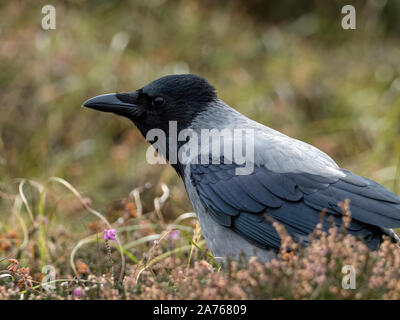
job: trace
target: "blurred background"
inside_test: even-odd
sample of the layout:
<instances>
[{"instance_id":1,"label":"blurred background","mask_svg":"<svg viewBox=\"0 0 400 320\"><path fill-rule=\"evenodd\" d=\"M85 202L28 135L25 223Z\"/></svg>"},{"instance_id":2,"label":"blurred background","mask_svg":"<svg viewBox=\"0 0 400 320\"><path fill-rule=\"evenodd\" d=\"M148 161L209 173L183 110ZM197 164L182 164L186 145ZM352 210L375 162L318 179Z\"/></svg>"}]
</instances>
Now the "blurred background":
<instances>
[{"instance_id":1,"label":"blurred background","mask_svg":"<svg viewBox=\"0 0 400 320\"><path fill-rule=\"evenodd\" d=\"M334 1L300 1L296 0L274 1L251 0L247 1L138 0L134 1L16 1L0 1L0 236L15 228L10 222L12 207L9 195L18 193L19 178L33 179L43 184L49 177L57 176L71 183L89 202L112 222L126 213L125 201L130 191L149 182L152 187L142 193L144 212L153 210L153 197L162 195L161 182L170 187L170 197L163 210L164 215L170 218L192 210L181 182L169 166L150 166L145 159L147 144L128 119L81 108L82 101L99 94L120 91L132 91L163 75L177 73L195 73L207 78L216 88L220 98L247 116L291 136L315 145L333 157L342 167L375 180L396 192L400 193L400 2L396 0ZM48 232L68 230L82 236L90 233L87 224L93 217L76 202L73 194L57 186L44 214L52 221ZM41 29L42 7L51 3L56 9L56 30ZM343 30L341 7L351 3L356 9L356 30ZM35 217L38 200L36 191L27 187L24 192Z\"/></svg>"}]
</instances>

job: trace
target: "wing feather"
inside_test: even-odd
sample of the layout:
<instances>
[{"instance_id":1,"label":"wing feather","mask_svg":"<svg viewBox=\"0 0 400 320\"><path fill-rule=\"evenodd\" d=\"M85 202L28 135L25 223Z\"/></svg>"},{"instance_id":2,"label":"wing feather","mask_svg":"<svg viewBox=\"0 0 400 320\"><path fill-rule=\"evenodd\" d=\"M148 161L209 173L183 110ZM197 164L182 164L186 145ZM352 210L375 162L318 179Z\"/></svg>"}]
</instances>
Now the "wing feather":
<instances>
[{"instance_id":1,"label":"wing feather","mask_svg":"<svg viewBox=\"0 0 400 320\"><path fill-rule=\"evenodd\" d=\"M352 213L352 220L348 230L352 234L363 237L371 247L379 246L382 227L391 228L400 226L400 198L393 193L371 180L356 176L346 171L341 171L343 175L336 177L294 172L284 173L273 172L262 166L256 166L252 174L248 175L235 175L234 164L227 165L223 164L210 164L206 167L201 164L191 164L191 178L197 189L200 199L216 222L231 228L249 241L263 248L279 248L279 237L271 223L266 218L266 214L284 225L289 233L296 241L300 241L312 232L321 219L320 214L321 210L325 209L327 213L323 221L323 229L327 231L333 225L340 226L342 222L342 211L338 204L346 198L350 199L350 209Z\"/></svg>"}]
</instances>

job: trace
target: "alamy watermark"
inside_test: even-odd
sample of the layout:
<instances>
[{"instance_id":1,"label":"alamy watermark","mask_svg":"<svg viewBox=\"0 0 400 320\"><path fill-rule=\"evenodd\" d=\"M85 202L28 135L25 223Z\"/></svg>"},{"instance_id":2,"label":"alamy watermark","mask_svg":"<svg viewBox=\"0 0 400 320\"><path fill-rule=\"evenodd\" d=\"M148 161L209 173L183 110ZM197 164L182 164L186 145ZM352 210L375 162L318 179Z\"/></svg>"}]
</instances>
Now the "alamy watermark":
<instances>
[{"instance_id":1,"label":"alamy watermark","mask_svg":"<svg viewBox=\"0 0 400 320\"><path fill-rule=\"evenodd\" d=\"M341 270L344 275L342 279L342 288L347 290L352 289L356 289L356 273L355 268L351 265L344 265Z\"/></svg>"},{"instance_id":2,"label":"alamy watermark","mask_svg":"<svg viewBox=\"0 0 400 320\"><path fill-rule=\"evenodd\" d=\"M55 282L56 278L56 271L53 265L44 265L41 271L44 276L42 279L41 284L42 288L46 290L47 292L54 291L56 288Z\"/></svg>"},{"instance_id":3,"label":"alamy watermark","mask_svg":"<svg viewBox=\"0 0 400 320\"><path fill-rule=\"evenodd\" d=\"M220 129L204 129L198 130L188 129L184 129L178 132L176 121L169 121L168 136L163 130L158 128L149 130L145 139L153 144L146 152L146 159L149 164L166 164L165 155L168 155L168 162L173 165L178 163L183 165L194 164L220 164L222 158L224 164L230 164L234 163L239 166L235 170L235 174L240 175L247 175L252 173L254 169L254 159L255 137L254 130L249 128Z\"/></svg>"},{"instance_id":4,"label":"alamy watermark","mask_svg":"<svg viewBox=\"0 0 400 320\"><path fill-rule=\"evenodd\" d=\"M341 24L342 28L346 30L351 29L356 29L356 11L354 6L350 5L346 5L342 7L341 13L346 15L342 18Z\"/></svg>"},{"instance_id":5,"label":"alamy watermark","mask_svg":"<svg viewBox=\"0 0 400 320\"><path fill-rule=\"evenodd\" d=\"M352 5L344 5L341 9L341 13L344 15L341 21L341 25L343 29L347 30L352 29L352 30L356 29L356 8ZM41 22L42 28L45 30L52 30L56 29L56 10L54 6L50 4L43 6L41 12L44 16Z\"/></svg>"},{"instance_id":6,"label":"alamy watermark","mask_svg":"<svg viewBox=\"0 0 400 320\"><path fill-rule=\"evenodd\" d=\"M41 24L43 30L48 30L52 29L52 30L56 29L56 10L54 6L52 5L45 5L44 7L43 5L41 12L45 15L42 19Z\"/></svg>"}]
</instances>

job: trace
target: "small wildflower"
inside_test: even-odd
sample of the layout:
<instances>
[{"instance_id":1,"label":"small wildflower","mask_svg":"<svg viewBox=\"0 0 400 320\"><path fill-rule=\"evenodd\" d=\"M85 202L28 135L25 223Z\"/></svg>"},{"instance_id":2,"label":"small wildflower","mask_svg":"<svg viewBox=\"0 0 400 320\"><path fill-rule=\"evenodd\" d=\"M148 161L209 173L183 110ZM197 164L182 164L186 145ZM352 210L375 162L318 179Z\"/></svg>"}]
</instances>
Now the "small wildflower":
<instances>
[{"instance_id":1,"label":"small wildflower","mask_svg":"<svg viewBox=\"0 0 400 320\"><path fill-rule=\"evenodd\" d=\"M104 238L105 242L107 240L116 240L116 230L114 229L104 229Z\"/></svg>"},{"instance_id":2,"label":"small wildflower","mask_svg":"<svg viewBox=\"0 0 400 320\"><path fill-rule=\"evenodd\" d=\"M81 287L78 287L73 290L73 295L76 297L82 297L82 291Z\"/></svg>"},{"instance_id":3,"label":"small wildflower","mask_svg":"<svg viewBox=\"0 0 400 320\"><path fill-rule=\"evenodd\" d=\"M81 274L87 274L89 271L89 266L88 268L87 264L80 260L78 260L77 265L78 273Z\"/></svg>"},{"instance_id":4,"label":"small wildflower","mask_svg":"<svg viewBox=\"0 0 400 320\"><path fill-rule=\"evenodd\" d=\"M180 232L180 230L174 230L169 233L169 238L172 240L174 240L178 239Z\"/></svg>"},{"instance_id":5,"label":"small wildflower","mask_svg":"<svg viewBox=\"0 0 400 320\"><path fill-rule=\"evenodd\" d=\"M45 217L43 215L42 220L43 224L46 225L48 224L49 220ZM38 215L35 220L35 222L38 226L39 224L41 219L42 218Z\"/></svg>"},{"instance_id":6,"label":"small wildflower","mask_svg":"<svg viewBox=\"0 0 400 320\"><path fill-rule=\"evenodd\" d=\"M111 254L111 247L109 241L110 240L116 240L116 230L114 229L104 229L104 239L107 252L107 256L109 264L112 270L114 263ZM113 271L110 273L113 274Z\"/></svg>"}]
</instances>

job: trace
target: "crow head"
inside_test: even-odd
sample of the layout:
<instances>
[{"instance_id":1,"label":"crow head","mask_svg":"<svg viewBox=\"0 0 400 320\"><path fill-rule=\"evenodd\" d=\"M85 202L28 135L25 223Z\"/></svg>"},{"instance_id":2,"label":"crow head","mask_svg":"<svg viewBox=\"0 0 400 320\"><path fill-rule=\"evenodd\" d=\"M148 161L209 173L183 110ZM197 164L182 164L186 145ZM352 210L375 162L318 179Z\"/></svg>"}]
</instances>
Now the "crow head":
<instances>
[{"instance_id":1,"label":"crow head","mask_svg":"<svg viewBox=\"0 0 400 320\"><path fill-rule=\"evenodd\" d=\"M194 118L208 107L210 102L215 101L217 98L214 88L204 79L198 76L190 74L183 74L181 75L170 75L162 77L135 91L127 93L116 93L100 95L86 101L83 105L86 107L105 112L111 112L131 119L145 137L148 131L152 129L162 129L168 137L169 121L176 121L178 132L188 127Z\"/></svg>"}]
</instances>

